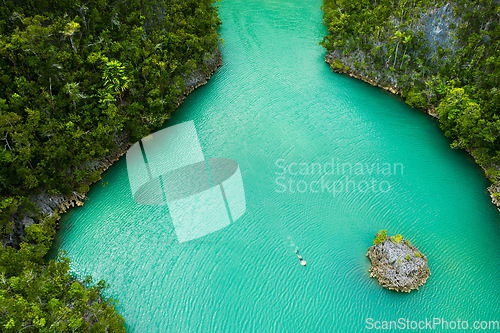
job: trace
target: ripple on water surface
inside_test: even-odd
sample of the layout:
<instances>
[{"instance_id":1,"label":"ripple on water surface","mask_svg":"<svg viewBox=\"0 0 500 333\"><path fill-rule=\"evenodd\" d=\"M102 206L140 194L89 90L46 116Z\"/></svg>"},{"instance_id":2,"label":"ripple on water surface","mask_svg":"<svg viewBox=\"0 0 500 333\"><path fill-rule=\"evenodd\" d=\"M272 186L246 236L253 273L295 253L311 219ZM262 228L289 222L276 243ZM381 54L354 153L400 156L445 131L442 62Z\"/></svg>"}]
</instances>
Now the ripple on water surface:
<instances>
[{"instance_id":1,"label":"ripple on water surface","mask_svg":"<svg viewBox=\"0 0 500 333\"><path fill-rule=\"evenodd\" d=\"M245 190L246 213L232 225L199 239L179 244L168 211L163 207L139 206L131 198L125 160L118 161L90 191L85 206L74 209L63 217L53 249L65 249L73 261L72 268L80 277L89 274L112 284L106 295L120 300L118 308L131 332L176 332L317 331L366 330L366 319L395 320L401 317L414 320L437 317L452 320L499 320L500 289L493 287L500 277L500 254L496 250L500 233L498 213L489 202L484 176L465 153L452 150L434 120L404 105L399 99L356 80L331 73L323 61L324 50L317 44L326 32L322 24L321 1L250 1L228 0L221 3L223 65L206 85L194 92L174 115L167 126L191 120L195 122L204 156L229 158L239 162ZM382 289L368 274L369 260L364 256L377 230L388 228L390 234L400 233L428 256L432 275L420 290L409 294L399 294ZM284 174L278 163L328 163L333 160L337 163L403 165L403 171L386 174L366 171L361 174L345 172L326 176L330 182L351 180L362 188L332 192L299 191L278 185L280 175L287 181L309 183L321 180L322 174ZM386 191L367 190L365 183L384 182ZM307 261L307 267L300 266L294 251L296 246Z\"/></svg>"}]
</instances>

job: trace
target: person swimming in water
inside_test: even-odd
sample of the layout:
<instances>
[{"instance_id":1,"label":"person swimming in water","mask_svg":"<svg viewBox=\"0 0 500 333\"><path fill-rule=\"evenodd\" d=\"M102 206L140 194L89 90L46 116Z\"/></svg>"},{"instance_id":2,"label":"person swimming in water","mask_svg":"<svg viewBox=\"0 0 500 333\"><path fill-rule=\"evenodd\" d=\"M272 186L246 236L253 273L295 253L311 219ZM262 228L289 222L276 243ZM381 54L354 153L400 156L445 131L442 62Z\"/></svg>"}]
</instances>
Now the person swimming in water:
<instances>
[{"instance_id":1,"label":"person swimming in water","mask_svg":"<svg viewBox=\"0 0 500 333\"><path fill-rule=\"evenodd\" d=\"M306 266L306 262L302 257L299 252L297 248L295 251L295 252L299 259L301 265Z\"/></svg>"}]
</instances>

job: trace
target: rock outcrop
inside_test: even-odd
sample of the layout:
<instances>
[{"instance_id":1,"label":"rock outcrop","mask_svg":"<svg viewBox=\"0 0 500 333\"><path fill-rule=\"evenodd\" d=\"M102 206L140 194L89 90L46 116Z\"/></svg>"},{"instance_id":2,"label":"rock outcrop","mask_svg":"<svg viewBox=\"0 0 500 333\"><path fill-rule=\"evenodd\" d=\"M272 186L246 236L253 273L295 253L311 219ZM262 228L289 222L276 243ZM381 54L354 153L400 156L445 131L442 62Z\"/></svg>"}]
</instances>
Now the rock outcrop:
<instances>
[{"instance_id":1,"label":"rock outcrop","mask_svg":"<svg viewBox=\"0 0 500 333\"><path fill-rule=\"evenodd\" d=\"M409 292L414 289L417 289L424 284L430 275L430 270L427 263L427 257L408 241L397 235L398 236L386 237L383 241L370 247L367 254L372 264L369 270L371 277L375 277L384 288L404 292ZM381 234L377 234L378 240Z\"/></svg>"}]
</instances>

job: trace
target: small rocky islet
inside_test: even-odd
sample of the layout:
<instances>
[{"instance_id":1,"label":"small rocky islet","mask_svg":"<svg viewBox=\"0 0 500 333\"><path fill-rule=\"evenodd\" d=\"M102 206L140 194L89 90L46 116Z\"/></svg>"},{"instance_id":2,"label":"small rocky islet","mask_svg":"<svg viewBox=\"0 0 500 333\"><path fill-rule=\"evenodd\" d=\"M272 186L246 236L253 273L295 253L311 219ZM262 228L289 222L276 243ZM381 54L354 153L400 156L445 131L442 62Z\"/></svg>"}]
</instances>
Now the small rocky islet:
<instances>
[{"instance_id":1,"label":"small rocky islet","mask_svg":"<svg viewBox=\"0 0 500 333\"><path fill-rule=\"evenodd\" d=\"M367 254L371 262L370 273L370 277L374 277L378 279L380 285L390 290L395 290L399 292L409 292L412 290L417 289L425 283L431 273L427 261L427 257L408 241L404 239L401 235L387 236L387 230L380 230L376 235L374 241L374 245L369 248Z\"/></svg>"}]
</instances>

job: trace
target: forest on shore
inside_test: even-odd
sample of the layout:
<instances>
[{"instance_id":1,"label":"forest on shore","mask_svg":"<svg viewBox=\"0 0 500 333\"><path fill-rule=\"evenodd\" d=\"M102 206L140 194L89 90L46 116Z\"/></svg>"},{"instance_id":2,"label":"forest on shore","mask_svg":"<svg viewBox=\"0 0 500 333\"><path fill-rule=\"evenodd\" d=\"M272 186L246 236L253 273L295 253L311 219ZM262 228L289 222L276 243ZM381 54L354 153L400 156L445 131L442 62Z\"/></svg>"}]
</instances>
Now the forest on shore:
<instances>
[{"instance_id":1,"label":"forest on shore","mask_svg":"<svg viewBox=\"0 0 500 333\"><path fill-rule=\"evenodd\" d=\"M218 51L218 30L220 23L215 0L91 0L25 1L5 0L0 8L0 237L0 331L5 332L104 332L121 332L125 330L123 318L115 311L115 302L101 296L107 284L102 280L94 284L89 276L80 282L70 272L70 259L61 253L58 260L45 260L46 253L50 249L57 225L57 215L45 216L31 200L32 195L43 191L49 195L67 195L73 192L85 193L91 183L99 179L101 170L95 168L94 163L118 150L121 141L134 142L162 125L176 107L186 90L186 84L196 72L207 72L207 63ZM20 228L22 234L16 239L15 231ZM31 223L22 224L27 218Z\"/></svg>"},{"instance_id":2,"label":"forest on shore","mask_svg":"<svg viewBox=\"0 0 500 333\"><path fill-rule=\"evenodd\" d=\"M483 168L487 176L493 184L489 189L494 203L500 207L500 92L500 2L493 0L465 1L423 0L419 1L405 0L396 1L384 0L375 1L323 0L324 20L328 33L321 44L328 50L327 58L333 70L337 72L353 74L379 86L392 88L400 94L410 106L427 111L438 118L444 134L452 140L451 147L466 149Z\"/></svg>"},{"instance_id":3,"label":"forest on shore","mask_svg":"<svg viewBox=\"0 0 500 333\"><path fill-rule=\"evenodd\" d=\"M99 179L101 171L94 163L115 153L123 142L135 142L163 124L186 92L187 84L195 73L207 71L207 64L218 50L218 29L221 23L217 11L217 0L27 0L4 0L0 10L0 241L0 332L80 332L125 332L125 320L116 312L116 301L103 297L107 282L89 277L79 280L70 272L70 259L62 252L57 260L45 260L57 228L58 214L47 216L33 203L32 196L42 192L53 196L87 192L90 184ZM376 1L323 0L324 22L329 32L321 44L327 49L333 71L356 74L379 85L395 87L409 105L436 115L444 132L452 141L451 147L469 150L494 185L490 191L500 206L500 93L499 88L500 72L500 4L495 0L465 1L422 0Z\"/></svg>"}]
</instances>

